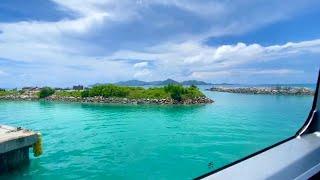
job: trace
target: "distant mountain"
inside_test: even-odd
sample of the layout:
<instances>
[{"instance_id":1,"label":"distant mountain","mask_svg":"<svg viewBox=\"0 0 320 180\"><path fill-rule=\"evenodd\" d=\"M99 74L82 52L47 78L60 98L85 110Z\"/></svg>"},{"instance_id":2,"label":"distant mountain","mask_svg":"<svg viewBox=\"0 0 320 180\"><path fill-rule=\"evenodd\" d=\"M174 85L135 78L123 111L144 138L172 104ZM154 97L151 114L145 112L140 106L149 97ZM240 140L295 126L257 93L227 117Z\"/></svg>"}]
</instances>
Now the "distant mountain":
<instances>
[{"instance_id":1,"label":"distant mountain","mask_svg":"<svg viewBox=\"0 0 320 180\"><path fill-rule=\"evenodd\" d=\"M159 81L153 82L152 86L153 85L161 85L176 84L180 84L180 83L172 79L168 79L163 81Z\"/></svg>"},{"instance_id":2,"label":"distant mountain","mask_svg":"<svg viewBox=\"0 0 320 180\"><path fill-rule=\"evenodd\" d=\"M189 80L181 82L176 81L172 79L167 79L163 81L152 81L150 82L137 80L121 81L114 84L128 86L144 86L148 85L157 86L159 85L160 86L171 84L191 85L212 85L211 83L207 83L203 81L191 80Z\"/></svg>"},{"instance_id":3,"label":"distant mountain","mask_svg":"<svg viewBox=\"0 0 320 180\"><path fill-rule=\"evenodd\" d=\"M92 87L100 85L106 85L108 83L94 83L96 84L88 85L88 87Z\"/></svg>"},{"instance_id":4,"label":"distant mountain","mask_svg":"<svg viewBox=\"0 0 320 180\"><path fill-rule=\"evenodd\" d=\"M148 82L137 80L129 80L127 81L121 81L114 84L120 85L131 86L139 86L150 85L150 83Z\"/></svg>"},{"instance_id":5,"label":"distant mountain","mask_svg":"<svg viewBox=\"0 0 320 180\"><path fill-rule=\"evenodd\" d=\"M181 84L186 85L213 85L211 83L207 83L203 81L192 80L189 80L181 82Z\"/></svg>"}]
</instances>

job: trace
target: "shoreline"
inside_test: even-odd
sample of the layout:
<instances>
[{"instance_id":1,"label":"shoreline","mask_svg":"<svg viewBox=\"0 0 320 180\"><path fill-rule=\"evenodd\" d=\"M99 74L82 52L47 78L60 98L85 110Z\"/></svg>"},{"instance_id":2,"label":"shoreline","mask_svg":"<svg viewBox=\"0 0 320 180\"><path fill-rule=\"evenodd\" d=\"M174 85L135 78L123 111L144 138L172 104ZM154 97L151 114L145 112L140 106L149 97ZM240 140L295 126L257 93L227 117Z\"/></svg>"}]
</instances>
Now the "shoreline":
<instances>
[{"instance_id":1,"label":"shoreline","mask_svg":"<svg viewBox=\"0 0 320 180\"><path fill-rule=\"evenodd\" d=\"M73 88L73 90L65 90L57 88L46 87L17 90L4 90L0 91L0 100L39 100L54 101L71 102L92 103L115 104L150 104L161 105L184 104L207 104L215 102L204 95L196 86L184 87L180 85L175 85L173 84L161 87L148 88L148 89L141 87L133 87L119 86L111 84L107 84L105 85L97 85L90 88L83 88L82 85L79 89Z\"/></svg>"},{"instance_id":2,"label":"shoreline","mask_svg":"<svg viewBox=\"0 0 320 180\"><path fill-rule=\"evenodd\" d=\"M214 102L214 101L207 97L200 97L192 99L188 99L180 101L178 101L171 99L139 99L117 98L106 98L101 96L89 97L82 98L80 97L67 97L51 96L41 99L37 97L33 96L16 96L10 95L12 96L0 96L0 101L38 101L59 102L81 103L90 104L112 104L119 105L123 104L134 105L145 105L143 104L149 105L147 104L154 105L185 105L210 104Z\"/></svg>"},{"instance_id":3,"label":"shoreline","mask_svg":"<svg viewBox=\"0 0 320 180\"><path fill-rule=\"evenodd\" d=\"M302 87L240 87L242 88L237 87L233 88L231 87L213 87L205 90L210 91L220 92L233 93L241 94L264 95L274 95L293 96L312 96L314 95L314 91L308 88Z\"/></svg>"}]
</instances>

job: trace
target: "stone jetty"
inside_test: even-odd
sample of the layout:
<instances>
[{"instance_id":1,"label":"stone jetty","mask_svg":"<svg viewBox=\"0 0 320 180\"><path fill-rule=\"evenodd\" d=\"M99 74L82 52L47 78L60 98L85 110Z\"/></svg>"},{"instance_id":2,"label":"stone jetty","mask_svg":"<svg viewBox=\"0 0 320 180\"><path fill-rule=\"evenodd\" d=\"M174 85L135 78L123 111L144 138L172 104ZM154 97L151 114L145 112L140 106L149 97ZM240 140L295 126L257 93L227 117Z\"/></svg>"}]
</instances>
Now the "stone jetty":
<instances>
[{"instance_id":1,"label":"stone jetty","mask_svg":"<svg viewBox=\"0 0 320 180\"><path fill-rule=\"evenodd\" d=\"M172 99L166 98L168 99L133 99L125 98L109 97L109 98L101 96L89 97L82 97L64 96L60 96L52 95L48 97L47 97L41 100L48 101L74 102L85 103L91 103L112 104L151 104L160 105L181 104L206 104L213 103L214 101L207 97L199 97L191 99L186 99L181 101L177 101ZM5 96L0 96L0 100L19 101L35 101L40 100L38 96L37 97L34 93L30 93L30 94L9 95Z\"/></svg>"},{"instance_id":2,"label":"stone jetty","mask_svg":"<svg viewBox=\"0 0 320 180\"><path fill-rule=\"evenodd\" d=\"M314 91L308 88L302 87L234 87L213 87L209 89L206 89L210 91L225 92L232 93L251 94L258 94L277 95L293 95L300 96L305 95L310 96L314 95Z\"/></svg>"},{"instance_id":3,"label":"stone jetty","mask_svg":"<svg viewBox=\"0 0 320 180\"><path fill-rule=\"evenodd\" d=\"M188 99L180 101L178 101L171 99L138 99L118 98L108 98L100 96L90 97L80 98L82 97L64 97L52 95L44 99L50 101L74 102L87 103L91 103L112 104L153 104L160 105L181 104L204 104L213 103L214 101L206 97L200 97L192 99Z\"/></svg>"}]
</instances>

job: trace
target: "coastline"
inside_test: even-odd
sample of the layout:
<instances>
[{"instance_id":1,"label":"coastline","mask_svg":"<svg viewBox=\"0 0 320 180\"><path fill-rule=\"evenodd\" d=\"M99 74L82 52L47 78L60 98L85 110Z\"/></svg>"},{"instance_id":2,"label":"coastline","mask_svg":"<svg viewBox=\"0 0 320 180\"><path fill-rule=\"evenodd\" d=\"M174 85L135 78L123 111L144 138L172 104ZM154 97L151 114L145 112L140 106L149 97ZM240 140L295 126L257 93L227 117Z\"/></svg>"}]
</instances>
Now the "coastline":
<instances>
[{"instance_id":1,"label":"coastline","mask_svg":"<svg viewBox=\"0 0 320 180\"><path fill-rule=\"evenodd\" d=\"M270 95L274 95L293 96L312 96L314 95L314 91L309 88L301 87L240 87L242 88L236 87L211 87L213 88L205 89L209 91L224 92L229 93L248 94L253 94Z\"/></svg>"},{"instance_id":2,"label":"coastline","mask_svg":"<svg viewBox=\"0 0 320 180\"><path fill-rule=\"evenodd\" d=\"M115 104L150 104L161 105L184 104L207 104L215 102L204 95L196 86L184 87L180 85L176 85L172 84L167 86L150 88L146 89L142 87L137 87L119 86L111 84L105 85L97 85L90 88L83 88L83 86L75 87L71 90L66 90L58 88L45 87L39 88L33 88L18 90L2 90L0 93L0 100L29 100L27 101L36 100L55 101L68 102L92 103Z\"/></svg>"},{"instance_id":3,"label":"coastline","mask_svg":"<svg viewBox=\"0 0 320 180\"><path fill-rule=\"evenodd\" d=\"M68 96L70 97L51 96L41 99L35 96L15 95L12 95L8 96L0 96L0 101L38 101L45 100L43 101L62 102L73 102L78 103L99 104L127 104L140 105L144 104L163 105L181 105L202 104L210 104L214 102L214 101L207 97L201 97L179 101L171 99L144 99L146 98L140 99L116 98L113 97L107 98L101 96L89 97L74 97Z\"/></svg>"}]
</instances>

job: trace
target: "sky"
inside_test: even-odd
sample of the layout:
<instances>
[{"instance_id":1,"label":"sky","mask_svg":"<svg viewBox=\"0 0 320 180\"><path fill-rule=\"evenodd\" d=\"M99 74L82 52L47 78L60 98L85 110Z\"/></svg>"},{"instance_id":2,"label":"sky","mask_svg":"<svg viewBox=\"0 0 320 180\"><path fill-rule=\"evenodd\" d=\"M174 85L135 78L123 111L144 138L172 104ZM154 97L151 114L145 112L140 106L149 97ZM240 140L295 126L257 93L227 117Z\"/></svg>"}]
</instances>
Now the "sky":
<instances>
[{"instance_id":1,"label":"sky","mask_svg":"<svg viewBox=\"0 0 320 180\"><path fill-rule=\"evenodd\" d=\"M210 0L68 0L1 0L0 5L0 87L10 88L28 86L54 86L66 87L78 84L88 85L98 83L109 83L133 79L150 81L171 78L179 81L193 79L216 83L272 84L277 83L315 83L320 64L320 1L316 0L268 0L233 0L218 1Z\"/></svg>"}]
</instances>

